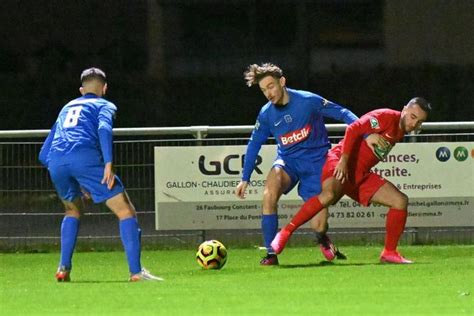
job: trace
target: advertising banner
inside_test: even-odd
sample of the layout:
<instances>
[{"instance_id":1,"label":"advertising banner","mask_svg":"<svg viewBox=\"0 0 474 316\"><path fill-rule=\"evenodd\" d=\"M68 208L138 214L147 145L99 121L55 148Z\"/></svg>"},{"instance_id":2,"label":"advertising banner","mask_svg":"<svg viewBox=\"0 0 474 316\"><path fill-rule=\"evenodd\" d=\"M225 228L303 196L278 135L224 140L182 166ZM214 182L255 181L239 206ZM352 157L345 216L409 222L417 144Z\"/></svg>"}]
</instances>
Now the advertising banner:
<instances>
[{"instance_id":1,"label":"advertising banner","mask_svg":"<svg viewBox=\"0 0 474 316\"><path fill-rule=\"evenodd\" d=\"M245 200L235 197L234 190L240 180L246 146L203 146L181 147L155 147L155 188L156 228L161 230L198 229L251 229L260 228L261 214L261 204L266 176L271 167L276 154L276 145L265 145L260 151ZM405 143L397 144L384 162L380 162L372 170L390 181L409 197L408 219L407 227L474 226L474 143L467 142L459 143ZM330 227L350 227L355 228L384 227L387 207L378 205L363 207L346 196L330 208ZM278 212L281 226L287 224L302 204L296 188L280 199Z\"/></svg>"}]
</instances>

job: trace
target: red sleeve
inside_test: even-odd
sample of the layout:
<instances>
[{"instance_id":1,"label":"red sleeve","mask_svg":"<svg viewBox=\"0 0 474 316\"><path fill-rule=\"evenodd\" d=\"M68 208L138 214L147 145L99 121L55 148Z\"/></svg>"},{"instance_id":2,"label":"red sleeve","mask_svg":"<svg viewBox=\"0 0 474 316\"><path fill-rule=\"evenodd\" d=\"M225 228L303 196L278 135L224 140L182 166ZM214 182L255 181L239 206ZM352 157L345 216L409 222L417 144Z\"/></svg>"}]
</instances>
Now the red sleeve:
<instances>
[{"instance_id":1,"label":"red sleeve","mask_svg":"<svg viewBox=\"0 0 474 316\"><path fill-rule=\"evenodd\" d=\"M382 130L382 125L386 125L385 124L384 110L375 110L364 115L359 119L354 122L346 128L346 130L342 147L342 154L350 154L353 150L355 145L360 143L361 139L372 133L380 133Z\"/></svg>"}]
</instances>

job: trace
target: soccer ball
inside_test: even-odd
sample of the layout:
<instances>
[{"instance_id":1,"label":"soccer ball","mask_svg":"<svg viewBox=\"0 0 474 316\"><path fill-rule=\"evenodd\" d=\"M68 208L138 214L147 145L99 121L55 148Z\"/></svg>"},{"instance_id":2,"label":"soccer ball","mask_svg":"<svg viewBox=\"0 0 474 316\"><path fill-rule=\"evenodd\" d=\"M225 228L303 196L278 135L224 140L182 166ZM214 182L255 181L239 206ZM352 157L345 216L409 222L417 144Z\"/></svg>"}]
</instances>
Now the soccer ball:
<instances>
[{"instance_id":1,"label":"soccer ball","mask_svg":"<svg viewBox=\"0 0 474 316\"><path fill-rule=\"evenodd\" d=\"M196 254L196 259L199 265L205 269L221 269L225 264L227 260L227 250L224 245L220 242L216 240L209 240L200 244L200 245Z\"/></svg>"}]
</instances>

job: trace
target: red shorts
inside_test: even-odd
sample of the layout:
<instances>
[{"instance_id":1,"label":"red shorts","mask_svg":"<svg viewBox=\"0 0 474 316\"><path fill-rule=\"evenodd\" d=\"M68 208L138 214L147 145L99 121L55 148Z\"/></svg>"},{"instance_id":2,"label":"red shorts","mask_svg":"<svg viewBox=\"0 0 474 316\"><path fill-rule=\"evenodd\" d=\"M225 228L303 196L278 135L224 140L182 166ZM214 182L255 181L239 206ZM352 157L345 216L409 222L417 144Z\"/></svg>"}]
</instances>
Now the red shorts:
<instances>
[{"instance_id":1,"label":"red shorts","mask_svg":"<svg viewBox=\"0 0 474 316\"><path fill-rule=\"evenodd\" d=\"M349 175L349 181L345 181L343 185L343 192L348 196L354 200L365 206L369 205L371 199L381 186L386 183L385 179L374 173L369 171L365 171L355 170L355 172L350 170ZM334 171L339 161L339 156L335 155L330 152L328 155L326 162L323 168L321 179L322 183L327 179L333 176Z\"/></svg>"}]
</instances>

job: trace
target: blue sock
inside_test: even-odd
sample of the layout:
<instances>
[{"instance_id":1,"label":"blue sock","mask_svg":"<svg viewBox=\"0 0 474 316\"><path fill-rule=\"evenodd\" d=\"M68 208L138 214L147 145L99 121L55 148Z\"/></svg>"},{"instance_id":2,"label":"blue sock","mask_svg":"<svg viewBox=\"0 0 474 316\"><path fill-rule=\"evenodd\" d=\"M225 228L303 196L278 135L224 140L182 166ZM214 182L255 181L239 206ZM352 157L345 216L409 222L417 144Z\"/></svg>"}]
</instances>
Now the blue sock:
<instances>
[{"instance_id":1,"label":"blue sock","mask_svg":"<svg viewBox=\"0 0 474 316\"><path fill-rule=\"evenodd\" d=\"M129 268L131 274L136 274L141 271L140 254L141 253L140 240L141 231L139 228L137 220L134 216L130 218L127 218L119 222L120 232L121 239L123 244L128 262Z\"/></svg>"},{"instance_id":2,"label":"blue sock","mask_svg":"<svg viewBox=\"0 0 474 316\"><path fill-rule=\"evenodd\" d=\"M77 218L69 216L64 216L61 227L61 251L60 266L64 266L65 268L70 270L72 267L72 258L76 243L79 227L80 222Z\"/></svg>"},{"instance_id":3,"label":"blue sock","mask_svg":"<svg viewBox=\"0 0 474 316\"><path fill-rule=\"evenodd\" d=\"M265 243L265 247L267 248L267 252L272 253L273 253L273 251L270 245L275 236L276 236L278 228L278 218L277 214L271 214L265 215L266 214L262 215L262 219L261 223L264 241Z\"/></svg>"}]
</instances>

